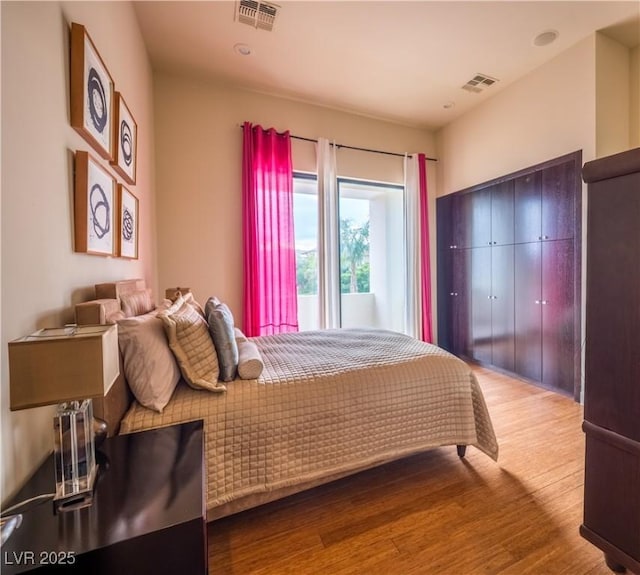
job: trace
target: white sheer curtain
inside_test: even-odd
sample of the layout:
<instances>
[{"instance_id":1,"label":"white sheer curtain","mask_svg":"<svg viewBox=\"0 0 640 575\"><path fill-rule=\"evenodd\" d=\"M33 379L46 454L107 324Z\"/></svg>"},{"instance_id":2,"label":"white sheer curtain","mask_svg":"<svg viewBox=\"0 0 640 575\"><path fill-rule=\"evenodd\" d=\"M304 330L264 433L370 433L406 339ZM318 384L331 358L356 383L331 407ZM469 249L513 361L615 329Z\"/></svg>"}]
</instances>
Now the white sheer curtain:
<instances>
[{"instance_id":1,"label":"white sheer curtain","mask_svg":"<svg viewBox=\"0 0 640 575\"><path fill-rule=\"evenodd\" d=\"M410 156L405 155L405 263L406 267L405 322L406 333L427 342L433 342L432 325L431 280L428 193L425 154L414 154Z\"/></svg>"},{"instance_id":2,"label":"white sheer curtain","mask_svg":"<svg viewBox=\"0 0 640 575\"><path fill-rule=\"evenodd\" d=\"M317 145L318 205L318 268L319 324L320 329L336 328L340 327L340 291L339 232L337 185L336 146L331 144L326 138L319 138Z\"/></svg>"},{"instance_id":3,"label":"white sheer curtain","mask_svg":"<svg viewBox=\"0 0 640 575\"><path fill-rule=\"evenodd\" d=\"M405 256L405 332L409 335L418 339L422 339L422 270L420 204L419 156L415 154L411 156L405 155L404 162L404 190Z\"/></svg>"}]
</instances>

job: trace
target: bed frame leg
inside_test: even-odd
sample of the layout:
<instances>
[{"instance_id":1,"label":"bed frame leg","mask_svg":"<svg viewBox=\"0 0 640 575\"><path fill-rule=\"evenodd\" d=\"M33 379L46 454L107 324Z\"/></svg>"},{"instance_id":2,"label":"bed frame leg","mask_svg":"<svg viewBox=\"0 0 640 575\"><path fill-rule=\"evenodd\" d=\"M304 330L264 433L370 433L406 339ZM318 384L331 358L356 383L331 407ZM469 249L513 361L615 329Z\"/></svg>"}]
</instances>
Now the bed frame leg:
<instances>
[{"instance_id":1,"label":"bed frame leg","mask_svg":"<svg viewBox=\"0 0 640 575\"><path fill-rule=\"evenodd\" d=\"M465 445L458 445L456 446L457 450L457 453L460 458L464 458L466 453L466 450L467 446Z\"/></svg>"}]
</instances>

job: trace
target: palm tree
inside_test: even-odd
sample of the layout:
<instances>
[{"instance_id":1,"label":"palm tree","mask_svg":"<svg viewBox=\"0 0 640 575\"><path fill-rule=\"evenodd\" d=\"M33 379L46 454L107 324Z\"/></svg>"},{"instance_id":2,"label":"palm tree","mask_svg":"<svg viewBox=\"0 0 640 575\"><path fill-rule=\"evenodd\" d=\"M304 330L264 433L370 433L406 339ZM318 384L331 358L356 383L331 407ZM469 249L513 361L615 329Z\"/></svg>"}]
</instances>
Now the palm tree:
<instances>
[{"instance_id":1,"label":"palm tree","mask_svg":"<svg viewBox=\"0 0 640 575\"><path fill-rule=\"evenodd\" d=\"M340 222L340 245L341 259L343 263L347 263L350 276L350 293L358 293L357 276L357 268L368 258L369 252L369 221L360 227L354 227L351 219L342 219Z\"/></svg>"}]
</instances>

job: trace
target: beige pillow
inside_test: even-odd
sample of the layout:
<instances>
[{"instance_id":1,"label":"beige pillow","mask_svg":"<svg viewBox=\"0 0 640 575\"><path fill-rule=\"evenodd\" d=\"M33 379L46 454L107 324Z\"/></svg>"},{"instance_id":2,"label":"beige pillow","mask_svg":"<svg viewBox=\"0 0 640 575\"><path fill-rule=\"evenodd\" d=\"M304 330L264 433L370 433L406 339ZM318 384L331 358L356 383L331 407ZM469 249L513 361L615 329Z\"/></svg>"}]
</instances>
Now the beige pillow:
<instances>
[{"instance_id":1,"label":"beige pillow","mask_svg":"<svg viewBox=\"0 0 640 575\"><path fill-rule=\"evenodd\" d=\"M118 320L118 337L120 350L123 358L124 374L131 389L138 402L142 405L150 409L161 412L169 401L180 379L180 373L173 354L169 348L162 321L157 316L156 312L139 316Z\"/></svg>"},{"instance_id":2,"label":"beige pillow","mask_svg":"<svg viewBox=\"0 0 640 575\"><path fill-rule=\"evenodd\" d=\"M151 289L143 289L122 294L120 297L122 311L127 318L142 315L151 312L155 307L151 295Z\"/></svg>"},{"instance_id":3,"label":"beige pillow","mask_svg":"<svg viewBox=\"0 0 640 575\"><path fill-rule=\"evenodd\" d=\"M208 330L208 324L196 309L181 296L168 310L159 313L159 317L163 321L170 347L176 358L183 376L189 385L197 389L206 389L212 391L221 392L226 390L225 385L218 383L219 369L217 355Z\"/></svg>"},{"instance_id":4,"label":"beige pillow","mask_svg":"<svg viewBox=\"0 0 640 575\"><path fill-rule=\"evenodd\" d=\"M255 343L251 341L242 341L238 343L238 351L239 359L237 372L241 379L257 379L263 371L264 365L261 355Z\"/></svg>"}]
</instances>

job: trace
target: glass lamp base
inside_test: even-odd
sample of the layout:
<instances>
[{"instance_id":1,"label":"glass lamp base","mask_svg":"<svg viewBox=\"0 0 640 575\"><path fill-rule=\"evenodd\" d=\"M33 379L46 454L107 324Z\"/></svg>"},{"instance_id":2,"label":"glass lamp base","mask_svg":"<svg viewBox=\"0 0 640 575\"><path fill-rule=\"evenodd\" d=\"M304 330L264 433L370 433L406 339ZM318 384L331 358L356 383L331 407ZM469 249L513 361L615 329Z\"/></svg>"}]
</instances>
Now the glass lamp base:
<instances>
[{"instance_id":1,"label":"glass lamp base","mask_svg":"<svg viewBox=\"0 0 640 575\"><path fill-rule=\"evenodd\" d=\"M97 472L95 455L92 402L90 398L81 402L77 401L59 404L54 420L55 443L54 452L56 483L56 494L54 498L56 509L66 505L75 507L89 504ZM84 502L89 495L89 503Z\"/></svg>"}]
</instances>

